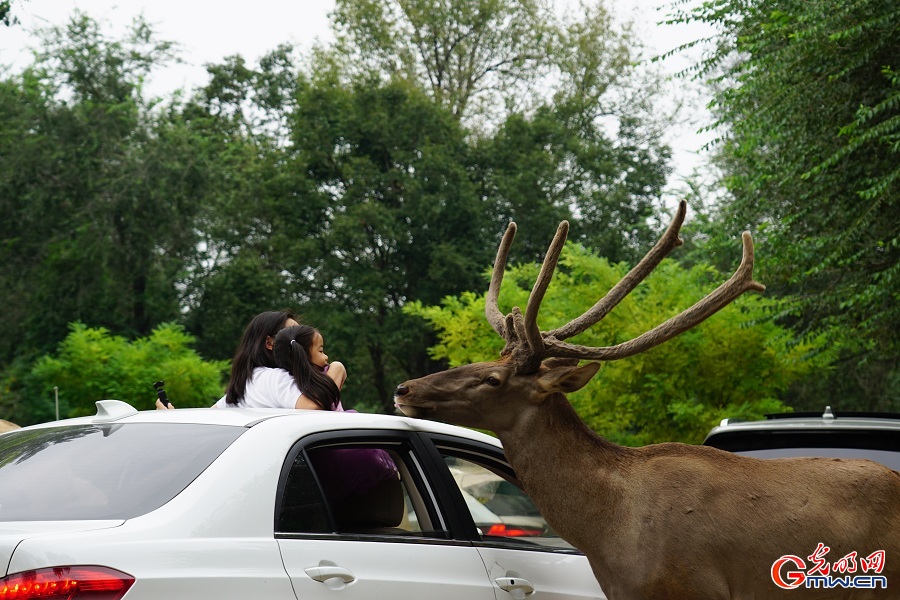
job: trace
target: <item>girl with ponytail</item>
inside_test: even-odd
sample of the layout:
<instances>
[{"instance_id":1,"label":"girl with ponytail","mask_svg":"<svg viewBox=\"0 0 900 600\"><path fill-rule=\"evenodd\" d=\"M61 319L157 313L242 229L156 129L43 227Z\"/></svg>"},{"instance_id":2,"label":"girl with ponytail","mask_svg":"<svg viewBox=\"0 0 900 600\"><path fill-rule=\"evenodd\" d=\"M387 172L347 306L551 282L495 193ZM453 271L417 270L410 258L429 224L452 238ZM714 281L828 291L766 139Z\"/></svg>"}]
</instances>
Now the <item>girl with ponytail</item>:
<instances>
[{"instance_id":1,"label":"girl with ponytail","mask_svg":"<svg viewBox=\"0 0 900 600\"><path fill-rule=\"evenodd\" d=\"M340 401L340 391L347 376L346 370L343 364L339 362L328 363L328 357L324 352L324 340L319 331L307 325L288 326L277 333L274 340L273 348L276 365L289 373L301 394L296 403L296 408L304 408L322 410L343 410Z\"/></svg>"}]
</instances>

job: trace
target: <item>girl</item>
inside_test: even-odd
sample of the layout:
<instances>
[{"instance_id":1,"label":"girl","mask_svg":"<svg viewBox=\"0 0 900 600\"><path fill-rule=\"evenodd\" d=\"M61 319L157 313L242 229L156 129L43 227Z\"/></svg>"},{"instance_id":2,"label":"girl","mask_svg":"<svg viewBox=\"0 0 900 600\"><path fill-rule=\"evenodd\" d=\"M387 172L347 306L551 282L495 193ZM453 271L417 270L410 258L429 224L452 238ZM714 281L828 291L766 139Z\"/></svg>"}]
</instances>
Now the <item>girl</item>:
<instances>
[{"instance_id":1,"label":"girl","mask_svg":"<svg viewBox=\"0 0 900 600\"><path fill-rule=\"evenodd\" d=\"M291 377L282 369L278 368L273 352L274 340L277 333L285 327L298 325L295 315L290 311L268 311L256 315L247 326L238 345L232 362L231 373L225 394L213 407L279 407L294 408L301 392L294 385ZM174 409L174 404L164 405L157 399L156 409Z\"/></svg>"},{"instance_id":2,"label":"girl","mask_svg":"<svg viewBox=\"0 0 900 600\"><path fill-rule=\"evenodd\" d=\"M248 394L251 398L250 404L259 404L251 400L262 393L266 393L263 389L255 390L262 383L260 378L266 375L265 369L275 369L277 365L273 352L274 339L277 333L286 327L299 325L296 318L290 311L269 311L259 314L253 318L246 328L233 358L230 378L224 398L217 402L215 406L239 406Z\"/></svg>"},{"instance_id":3,"label":"girl","mask_svg":"<svg viewBox=\"0 0 900 600\"><path fill-rule=\"evenodd\" d=\"M296 408L304 408L318 410L343 410L340 401L340 391L347 377L346 369L341 362L328 363L328 357L324 352L324 341L319 331L307 325L288 326L276 334L273 347L276 364L289 373L297 389L302 392L296 401Z\"/></svg>"}]
</instances>

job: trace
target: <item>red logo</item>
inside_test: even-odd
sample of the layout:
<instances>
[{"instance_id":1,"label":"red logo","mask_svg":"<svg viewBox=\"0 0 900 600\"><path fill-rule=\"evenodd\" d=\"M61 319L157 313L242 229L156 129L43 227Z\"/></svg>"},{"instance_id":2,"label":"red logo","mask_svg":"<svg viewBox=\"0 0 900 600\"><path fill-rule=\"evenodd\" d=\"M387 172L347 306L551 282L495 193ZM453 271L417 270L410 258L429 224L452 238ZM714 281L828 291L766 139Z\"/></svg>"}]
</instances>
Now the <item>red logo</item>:
<instances>
[{"instance_id":1,"label":"red logo","mask_svg":"<svg viewBox=\"0 0 900 600\"><path fill-rule=\"evenodd\" d=\"M804 582L806 578L806 572L797 570L787 571L782 577L782 568L788 563L792 563L794 568L799 569L805 569L806 565L799 557L792 555L785 555L775 561L772 567L771 574L772 579L777 586L784 589L794 589L801 586Z\"/></svg>"},{"instance_id":2,"label":"red logo","mask_svg":"<svg viewBox=\"0 0 900 600\"><path fill-rule=\"evenodd\" d=\"M794 555L784 555L774 562L771 569L771 577L776 586L783 589L810 588L864 588L868 589L887 588L887 579L882 574L887 556L884 550L875 551L865 557L858 557L858 553L854 551L833 562L829 562L825 557L832 549L820 542L814 551L804 560ZM858 572L863 574L853 575Z\"/></svg>"}]
</instances>

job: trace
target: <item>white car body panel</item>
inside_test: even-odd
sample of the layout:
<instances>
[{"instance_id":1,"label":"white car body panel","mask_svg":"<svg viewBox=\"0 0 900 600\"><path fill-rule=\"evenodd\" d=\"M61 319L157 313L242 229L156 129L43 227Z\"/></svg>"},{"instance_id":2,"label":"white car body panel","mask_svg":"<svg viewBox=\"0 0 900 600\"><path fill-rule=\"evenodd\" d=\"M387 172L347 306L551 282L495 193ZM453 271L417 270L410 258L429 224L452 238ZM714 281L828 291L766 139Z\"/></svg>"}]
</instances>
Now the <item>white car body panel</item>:
<instances>
[{"instance_id":1,"label":"white car body panel","mask_svg":"<svg viewBox=\"0 0 900 600\"><path fill-rule=\"evenodd\" d=\"M501 578L524 578L534 589L534 593L526 597L544 600L606 600L604 595L585 557L581 555L567 554L550 554L526 550L482 546L477 549L489 571L489 578L494 582ZM507 593L507 598L513 597Z\"/></svg>"},{"instance_id":2,"label":"white car body panel","mask_svg":"<svg viewBox=\"0 0 900 600\"><path fill-rule=\"evenodd\" d=\"M421 431L456 436L501 448L498 441L488 435L434 422L382 415L253 409L182 409L171 411L146 411L117 420L123 423L198 423L249 427L209 467L173 499L152 512L128 520L32 522L0 522L0 569L6 574L62 565L104 565L131 575L137 579L123 600L222 598L309 598L386 599L419 597L432 599L501 600L515 597L497 586L496 579L512 573L530 580L539 592L528 598L556 600L603 598L584 556L564 553L481 548L470 542L424 538L395 541L381 537L376 541L329 535L276 539L274 532L275 506L281 472L290 449L305 436L335 430ZM331 565L349 570L354 580L345 584L339 579L315 581L306 572L306 568ZM93 423L91 416L78 419L38 425L30 429Z\"/></svg>"},{"instance_id":3,"label":"white car body panel","mask_svg":"<svg viewBox=\"0 0 900 600\"><path fill-rule=\"evenodd\" d=\"M293 582L298 598L314 598L322 596L326 591L340 591L340 597L349 600L393 600L403 598L426 598L430 600L494 600L496 596L478 552L472 546L454 545L443 545L435 540L423 540L424 545L410 541L396 542L384 541L362 542L349 542L337 540L283 539L278 541L282 548L285 566ZM345 585L337 579L322 583L312 580L304 570L321 564L328 564L343 568L353 575L354 581Z\"/></svg>"},{"instance_id":4,"label":"white car body panel","mask_svg":"<svg viewBox=\"0 0 900 600\"><path fill-rule=\"evenodd\" d=\"M120 526L124 521L100 520L102 521L41 521L19 522L0 522L0 577L7 575L11 557L16 548L25 540L65 532L82 532Z\"/></svg>"}]
</instances>

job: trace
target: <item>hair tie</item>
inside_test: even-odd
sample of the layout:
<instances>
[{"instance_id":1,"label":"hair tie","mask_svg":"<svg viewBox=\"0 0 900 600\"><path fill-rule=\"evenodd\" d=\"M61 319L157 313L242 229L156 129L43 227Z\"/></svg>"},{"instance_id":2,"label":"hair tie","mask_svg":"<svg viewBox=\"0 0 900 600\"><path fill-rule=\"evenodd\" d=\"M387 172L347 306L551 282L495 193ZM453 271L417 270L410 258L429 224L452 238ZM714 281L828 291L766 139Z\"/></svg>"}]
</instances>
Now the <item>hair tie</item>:
<instances>
[{"instance_id":1,"label":"hair tie","mask_svg":"<svg viewBox=\"0 0 900 600\"><path fill-rule=\"evenodd\" d=\"M291 339L290 342L292 346L297 344L297 341L295 339Z\"/></svg>"}]
</instances>

